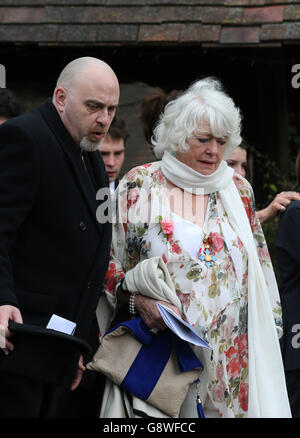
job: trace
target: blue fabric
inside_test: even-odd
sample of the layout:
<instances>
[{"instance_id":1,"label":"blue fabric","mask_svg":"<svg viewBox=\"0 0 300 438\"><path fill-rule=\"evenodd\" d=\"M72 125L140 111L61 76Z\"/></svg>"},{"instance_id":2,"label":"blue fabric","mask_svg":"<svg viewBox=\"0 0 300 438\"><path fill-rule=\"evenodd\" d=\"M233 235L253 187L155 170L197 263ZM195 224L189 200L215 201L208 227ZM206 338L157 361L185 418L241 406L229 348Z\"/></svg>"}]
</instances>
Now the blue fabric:
<instances>
[{"instance_id":1,"label":"blue fabric","mask_svg":"<svg viewBox=\"0 0 300 438\"><path fill-rule=\"evenodd\" d=\"M142 344L149 345L151 342L153 337L153 333L151 333L146 325L139 316L136 318L120 323L115 326L105 334L105 336L113 331L115 331L118 327L123 326L127 327L132 333Z\"/></svg>"},{"instance_id":2,"label":"blue fabric","mask_svg":"<svg viewBox=\"0 0 300 438\"><path fill-rule=\"evenodd\" d=\"M198 418L205 418L205 416L201 400L200 401L200 397L197 397L197 408Z\"/></svg>"},{"instance_id":3,"label":"blue fabric","mask_svg":"<svg viewBox=\"0 0 300 438\"><path fill-rule=\"evenodd\" d=\"M179 367L181 372L186 372L196 368L203 368L202 364L198 358L194 353L189 344L171 332L170 333L171 337L172 335L174 348L177 358Z\"/></svg>"},{"instance_id":4,"label":"blue fabric","mask_svg":"<svg viewBox=\"0 0 300 438\"><path fill-rule=\"evenodd\" d=\"M110 333L120 326L124 326L128 328L135 337L143 344L138 354L132 364L126 376L121 384L122 387L143 400L147 400L153 390L163 371L171 355L172 349L174 349L177 358L180 371L185 372L197 368L203 368L202 364L192 350L188 343L176 336L172 331L168 329L161 331L157 334L151 333L143 321L139 317L132 320L126 321L119 324L112 328L107 334Z\"/></svg>"},{"instance_id":5,"label":"blue fabric","mask_svg":"<svg viewBox=\"0 0 300 438\"><path fill-rule=\"evenodd\" d=\"M154 336L150 345L143 345L140 350L136 358L132 364L126 376L121 384L122 387L143 400L147 400L160 377L169 359L172 349L172 345L171 338L165 330Z\"/></svg>"}]
</instances>

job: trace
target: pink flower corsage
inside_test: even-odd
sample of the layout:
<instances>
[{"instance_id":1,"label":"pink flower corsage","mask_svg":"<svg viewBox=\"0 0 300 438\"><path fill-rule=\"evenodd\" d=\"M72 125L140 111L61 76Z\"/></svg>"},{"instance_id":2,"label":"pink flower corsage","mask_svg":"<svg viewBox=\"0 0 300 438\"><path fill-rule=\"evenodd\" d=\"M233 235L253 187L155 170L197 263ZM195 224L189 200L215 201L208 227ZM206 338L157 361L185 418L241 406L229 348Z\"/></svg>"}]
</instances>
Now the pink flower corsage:
<instances>
[{"instance_id":1,"label":"pink flower corsage","mask_svg":"<svg viewBox=\"0 0 300 438\"><path fill-rule=\"evenodd\" d=\"M172 238L174 230L174 224L171 219L167 218L164 218L163 220L162 216L159 216L158 219L161 229L162 232L164 236L167 240L170 240Z\"/></svg>"}]
</instances>

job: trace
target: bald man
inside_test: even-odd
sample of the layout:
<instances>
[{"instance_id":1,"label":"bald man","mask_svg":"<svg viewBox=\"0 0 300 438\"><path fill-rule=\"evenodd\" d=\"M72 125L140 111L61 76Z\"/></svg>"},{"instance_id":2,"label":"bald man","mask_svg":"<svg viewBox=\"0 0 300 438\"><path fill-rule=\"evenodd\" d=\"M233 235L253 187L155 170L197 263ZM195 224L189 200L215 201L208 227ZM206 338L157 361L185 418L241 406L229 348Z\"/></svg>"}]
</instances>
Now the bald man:
<instances>
[{"instance_id":1,"label":"bald man","mask_svg":"<svg viewBox=\"0 0 300 438\"><path fill-rule=\"evenodd\" d=\"M58 404L69 390L77 387L85 369L81 356L68 379L60 377L56 368L39 370L36 354L36 337L32 336L32 341L28 347L27 358L35 357L34 375L29 365L24 373L20 364L14 364L14 338L7 328L10 320L20 323L46 327L51 317L57 315L76 324L74 336L89 342L95 326L95 313L108 263L111 238L111 226L109 222L99 223L95 215L100 202L95 200L97 191L108 187L108 179L99 149L114 116L119 99L119 85L115 73L106 63L96 58L84 57L73 61L65 67L59 77L52 97L47 100L37 109L25 115L8 121L0 127L0 327L3 333L0 354L0 417L55 417ZM58 355L55 349L50 354Z\"/></svg>"}]
</instances>

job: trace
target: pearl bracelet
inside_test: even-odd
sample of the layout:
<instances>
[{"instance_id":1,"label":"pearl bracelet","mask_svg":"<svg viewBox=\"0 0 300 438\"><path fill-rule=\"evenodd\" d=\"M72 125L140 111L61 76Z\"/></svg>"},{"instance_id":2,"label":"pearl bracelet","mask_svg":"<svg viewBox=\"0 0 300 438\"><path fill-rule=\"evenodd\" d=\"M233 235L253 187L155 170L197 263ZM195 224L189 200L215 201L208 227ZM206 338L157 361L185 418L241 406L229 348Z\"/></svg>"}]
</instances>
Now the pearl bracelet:
<instances>
[{"instance_id":1,"label":"pearl bracelet","mask_svg":"<svg viewBox=\"0 0 300 438\"><path fill-rule=\"evenodd\" d=\"M136 313L135 304L135 295L137 294L131 293L130 292L129 301L129 312L132 317L133 318L134 318L137 312Z\"/></svg>"}]
</instances>

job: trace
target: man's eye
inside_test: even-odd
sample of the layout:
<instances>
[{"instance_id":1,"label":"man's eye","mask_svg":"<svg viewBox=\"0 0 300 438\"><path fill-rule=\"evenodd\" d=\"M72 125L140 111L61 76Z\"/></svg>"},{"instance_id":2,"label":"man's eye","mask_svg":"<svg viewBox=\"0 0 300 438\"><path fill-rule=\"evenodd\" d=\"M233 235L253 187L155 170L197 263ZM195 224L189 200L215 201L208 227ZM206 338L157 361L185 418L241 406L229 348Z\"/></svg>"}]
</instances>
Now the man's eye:
<instances>
[{"instance_id":1,"label":"man's eye","mask_svg":"<svg viewBox=\"0 0 300 438\"><path fill-rule=\"evenodd\" d=\"M89 109L89 110L93 111L97 110L97 106L93 104L87 104L87 106Z\"/></svg>"}]
</instances>

